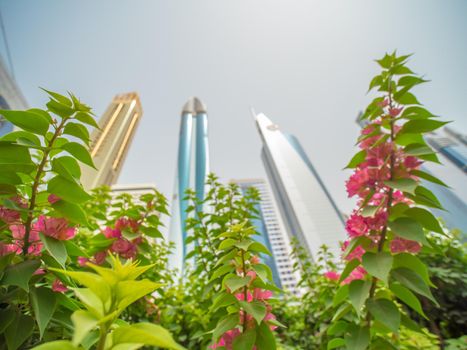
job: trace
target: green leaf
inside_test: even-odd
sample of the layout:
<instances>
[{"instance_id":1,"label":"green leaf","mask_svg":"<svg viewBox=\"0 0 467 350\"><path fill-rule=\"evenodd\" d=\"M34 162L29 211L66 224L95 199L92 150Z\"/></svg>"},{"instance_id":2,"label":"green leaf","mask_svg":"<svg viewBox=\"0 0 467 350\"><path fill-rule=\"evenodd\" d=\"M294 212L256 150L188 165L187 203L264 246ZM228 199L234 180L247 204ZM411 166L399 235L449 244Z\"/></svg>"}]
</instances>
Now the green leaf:
<instances>
[{"instance_id":1,"label":"green leaf","mask_svg":"<svg viewBox=\"0 0 467 350\"><path fill-rule=\"evenodd\" d=\"M213 312L220 308L221 307L229 306L236 303L238 301L235 296L229 293L222 292L214 301L210 308Z\"/></svg>"},{"instance_id":2,"label":"green leaf","mask_svg":"<svg viewBox=\"0 0 467 350\"><path fill-rule=\"evenodd\" d=\"M69 202L78 204L87 201L92 198L88 193L86 193L82 187L76 183L69 180L59 175L49 180L47 190L48 192L56 195L62 199Z\"/></svg>"},{"instance_id":3,"label":"green leaf","mask_svg":"<svg viewBox=\"0 0 467 350\"><path fill-rule=\"evenodd\" d=\"M234 239L229 238L224 240L219 244L219 250L225 250L232 247L233 246L237 243Z\"/></svg>"},{"instance_id":4,"label":"green leaf","mask_svg":"<svg viewBox=\"0 0 467 350\"><path fill-rule=\"evenodd\" d=\"M66 106L71 107L72 105L72 101L65 96L62 95L58 93L48 90L45 89L41 87L39 88L41 89L47 93L51 97L60 103Z\"/></svg>"},{"instance_id":5,"label":"green leaf","mask_svg":"<svg viewBox=\"0 0 467 350\"><path fill-rule=\"evenodd\" d=\"M61 148L69 153L73 156L78 160L87 165L95 169L95 166L91 157L88 150L85 147L78 143L74 142L69 142L61 146Z\"/></svg>"},{"instance_id":6,"label":"green leaf","mask_svg":"<svg viewBox=\"0 0 467 350\"><path fill-rule=\"evenodd\" d=\"M65 126L63 132L63 134L74 136L80 139L86 143L87 145L89 142L89 133L86 127L81 124L69 122Z\"/></svg>"},{"instance_id":7,"label":"green leaf","mask_svg":"<svg viewBox=\"0 0 467 350\"><path fill-rule=\"evenodd\" d=\"M333 307L336 307L348 298L349 289L349 285L347 284L343 285L341 285L338 289L333 298Z\"/></svg>"},{"instance_id":8,"label":"green leaf","mask_svg":"<svg viewBox=\"0 0 467 350\"><path fill-rule=\"evenodd\" d=\"M170 332L161 326L150 323L137 323L131 325L118 327L112 332L113 345L124 344L134 344L136 343L170 349L179 350L184 350L184 348L175 342Z\"/></svg>"},{"instance_id":9,"label":"green leaf","mask_svg":"<svg viewBox=\"0 0 467 350\"><path fill-rule=\"evenodd\" d=\"M250 276L241 277L237 276L232 276L225 280L225 286L229 288L229 289L232 293L236 291L236 290L245 286L250 282L251 278Z\"/></svg>"},{"instance_id":10,"label":"green leaf","mask_svg":"<svg viewBox=\"0 0 467 350\"><path fill-rule=\"evenodd\" d=\"M69 202L60 200L60 201L53 203L52 207L73 223L84 225L88 225L87 217L85 212L79 205Z\"/></svg>"},{"instance_id":11,"label":"green leaf","mask_svg":"<svg viewBox=\"0 0 467 350\"><path fill-rule=\"evenodd\" d=\"M268 280L273 280L271 268L268 266L264 264L254 264L253 266L252 264L253 271L254 270L263 282L268 282Z\"/></svg>"},{"instance_id":12,"label":"green leaf","mask_svg":"<svg viewBox=\"0 0 467 350\"><path fill-rule=\"evenodd\" d=\"M394 75L400 75L413 74L413 72L407 67L403 65L397 65L393 67L392 67L389 72Z\"/></svg>"},{"instance_id":13,"label":"green leaf","mask_svg":"<svg viewBox=\"0 0 467 350\"><path fill-rule=\"evenodd\" d=\"M58 340L54 341L45 343L33 348L35 350L80 350L83 348L78 348L73 345L70 341L66 340Z\"/></svg>"},{"instance_id":14,"label":"green leaf","mask_svg":"<svg viewBox=\"0 0 467 350\"><path fill-rule=\"evenodd\" d=\"M403 105L420 105L420 103L415 96L411 93L409 92L407 92L397 98L395 98L395 101Z\"/></svg>"},{"instance_id":15,"label":"green leaf","mask_svg":"<svg viewBox=\"0 0 467 350\"><path fill-rule=\"evenodd\" d=\"M415 201L417 203L431 207L437 208L439 209L443 209L442 205L441 204L437 198L431 191L426 188L422 186L418 186L416 190L415 191L415 195L413 198Z\"/></svg>"},{"instance_id":16,"label":"green leaf","mask_svg":"<svg viewBox=\"0 0 467 350\"><path fill-rule=\"evenodd\" d=\"M371 281L355 280L350 283L349 288L349 298L352 305L358 314L360 314L362 308L365 302L368 297L371 286Z\"/></svg>"},{"instance_id":17,"label":"green leaf","mask_svg":"<svg viewBox=\"0 0 467 350\"><path fill-rule=\"evenodd\" d=\"M355 168L363 162L366 158L366 150L361 150L352 157L352 158L345 168L346 169L351 169Z\"/></svg>"},{"instance_id":18,"label":"green leaf","mask_svg":"<svg viewBox=\"0 0 467 350\"><path fill-rule=\"evenodd\" d=\"M7 134L0 138L0 141L12 141L14 142L20 139L25 139L29 141L33 144L37 146L41 146L41 142L39 138L35 135L32 133L25 131L14 131Z\"/></svg>"},{"instance_id":19,"label":"green leaf","mask_svg":"<svg viewBox=\"0 0 467 350\"><path fill-rule=\"evenodd\" d=\"M118 309L122 311L128 306L137 300L161 287L164 284L153 282L147 279L143 279L138 281L130 280L118 282L115 288L115 302L117 303Z\"/></svg>"},{"instance_id":20,"label":"green leaf","mask_svg":"<svg viewBox=\"0 0 467 350\"><path fill-rule=\"evenodd\" d=\"M364 350L368 347L370 340L370 332L368 327L360 327L355 325L351 325L349 330L349 334L345 336L346 350Z\"/></svg>"},{"instance_id":21,"label":"green leaf","mask_svg":"<svg viewBox=\"0 0 467 350\"><path fill-rule=\"evenodd\" d=\"M349 262L346 265L339 279L339 283L346 279L355 268L360 265L360 261L358 259L354 259Z\"/></svg>"},{"instance_id":22,"label":"green leaf","mask_svg":"<svg viewBox=\"0 0 467 350\"><path fill-rule=\"evenodd\" d=\"M259 325L266 315L267 312L266 307L264 303L260 301L253 301L249 303L250 302L243 301L239 301L239 305L249 314L255 319L258 325Z\"/></svg>"},{"instance_id":23,"label":"green leaf","mask_svg":"<svg viewBox=\"0 0 467 350\"><path fill-rule=\"evenodd\" d=\"M428 81L416 76L404 76L399 79L398 84L400 86L410 86L410 87L427 82L429 82Z\"/></svg>"},{"instance_id":24,"label":"green leaf","mask_svg":"<svg viewBox=\"0 0 467 350\"><path fill-rule=\"evenodd\" d=\"M391 272L392 276L403 285L417 293L426 297L431 300L436 304L437 303L432 294L428 286L424 281L420 275L413 271L407 268L402 268L395 269Z\"/></svg>"},{"instance_id":25,"label":"green leaf","mask_svg":"<svg viewBox=\"0 0 467 350\"><path fill-rule=\"evenodd\" d=\"M407 145L404 149L404 153L407 155L416 156L425 155L434 153L432 149L428 146L423 144L414 143L416 144L411 144Z\"/></svg>"},{"instance_id":26,"label":"green leaf","mask_svg":"<svg viewBox=\"0 0 467 350\"><path fill-rule=\"evenodd\" d=\"M14 285L20 287L29 293L29 281L35 271L39 268L40 264L40 260L26 260L16 264L8 266L4 271L3 277L1 280L1 285Z\"/></svg>"},{"instance_id":27,"label":"green leaf","mask_svg":"<svg viewBox=\"0 0 467 350\"><path fill-rule=\"evenodd\" d=\"M416 176L423 179L440 185L446 187L450 187L442 181L436 177L423 171L419 170L412 170L411 173Z\"/></svg>"},{"instance_id":28,"label":"green leaf","mask_svg":"<svg viewBox=\"0 0 467 350\"><path fill-rule=\"evenodd\" d=\"M69 156L58 157L53 159L52 164L52 170L58 174L64 177L70 181L79 181L81 174L81 170L79 165L77 161L73 157Z\"/></svg>"},{"instance_id":29,"label":"green leaf","mask_svg":"<svg viewBox=\"0 0 467 350\"><path fill-rule=\"evenodd\" d=\"M438 220L434 216L432 213L425 209L416 207L407 209L403 214L414 219L419 222L422 226L428 230L439 233L444 234L444 232L440 225Z\"/></svg>"},{"instance_id":30,"label":"green leaf","mask_svg":"<svg viewBox=\"0 0 467 350\"><path fill-rule=\"evenodd\" d=\"M404 124L399 132L403 134L406 133L424 133L433 131L449 123L450 122L443 122L431 119L419 119L415 120L411 120Z\"/></svg>"},{"instance_id":31,"label":"green leaf","mask_svg":"<svg viewBox=\"0 0 467 350\"><path fill-rule=\"evenodd\" d=\"M426 319L429 320L423 311L421 304L417 297L407 288L397 282L390 285L390 289L396 296L398 298L408 306L414 310Z\"/></svg>"},{"instance_id":32,"label":"green leaf","mask_svg":"<svg viewBox=\"0 0 467 350\"><path fill-rule=\"evenodd\" d=\"M55 311L57 306L57 302L56 293L49 289L44 287L40 287L31 289L30 294L31 305L32 305L34 312L35 318L39 328L40 339L42 339L44 332L52 317Z\"/></svg>"},{"instance_id":33,"label":"green leaf","mask_svg":"<svg viewBox=\"0 0 467 350\"><path fill-rule=\"evenodd\" d=\"M73 341L74 346L78 346L87 335L92 330L98 325L99 319L94 316L91 312L82 310L78 310L73 313L71 317L74 326Z\"/></svg>"},{"instance_id":34,"label":"green leaf","mask_svg":"<svg viewBox=\"0 0 467 350\"><path fill-rule=\"evenodd\" d=\"M248 330L235 338L233 342L233 350L250 350L254 347L256 339L256 330L254 329L248 329Z\"/></svg>"},{"instance_id":35,"label":"green leaf","mask_svg":"<svg viewBox=\"0 0 467 350\"><path fill-rule=\"evenodd\" d=\"M381 67L386 69L390 68L392 63L393 63L393 59L391 55L385 54L385 56L381 59L375 61L381 66Z\"/></svg>"},{"instance_id":36,"label":"green leaf","mask_svg":"<svg viewBox=\"0 0 467 350\"><path fill-rule=\"evenodd\" d=\"M350 324L346 321L340 320L330 325L329 329L328 327L327 333L328 335L332 335L332 336L336 335L340 335L344 333L348 327L349 325Z\"/></svg>"},{"instance_id":37,"label":"green leaf","mask_svg":"<svg viewBox=\"0 0 467 350\"><path fill-rule=\"evenodd\" d=\"M373 217L376 213L380 207L381 206L376 206L368 205L364 207L363 207L360 213L362 217Z\"/></svg>"},{"instance_id":38,"label":"green leaf","mask_svg":"<svg viewBox=\"0 0 467 350\"><path fill-rule=\"evenodd\" d=\"M63 118L67 118L71 116L75 112L73 108L70 107L55 100L50 100L46 105L49 111Z\"/></svg>"},{"instance_id":39,"label":"green leaf","mask_svg":"<svg viewBox=\"0 0 467 350\"><path fill-rule=\"evenodd\" d=\"M0 165L3 173L12 172L18 172L29 173L37 167L32 161L28 148L14 144L10 142L0 142Z\"/></svg>"},{"instance_id":40,"label":"green leaf","mask_svg":"<svg viewBox=\"0 0 467 350\"><path fill-rule=\"evenodd\" d=\"M89 113L83 112L78 112L77 114L76 112L75 118L80 121L91 126L96 127L94 128L99 128L99 127L95 120Z\"/></svg>"},{"instance_id":41,"label":"green leaf","mask_svg":"<svg viewBox=\"0 0 467 350\"><path fill-rule=\"evenodd\" d=\"M392 267L393 262L393 258L391 254L384 252L373 253L371 252L366 252L362 258L362 262L363 266L367 272L373 276L378 278L387 283L388 275Z\"/></svg>"},{"instance_id":42,"label":"green leaf","mask_svg":"<svg viewBox=\"0 0 467 350\"><path fill-rule=\"evenodd\" d=\"M43 242L44 246L51 256L63 267L65 267L65 263L68 257L66 249L64 244L63 241L58 240L52 237L46 236L41 232L39 233L41 241Z\"/></svg>"},{"instance_id":43,"label":"green leaf","mask_svg":"<svg viewBox=\"0 0 467 350\"><path fill-rule=\"evenodd\" d=\"M369 299L367 303L368 308L370 312L376 320L384 325L389 328L392 332L397 333L399 329L400 325L400 314L398 309L393 302L387 299Z\"/></svg>"},{"instance_id":44,"label":"green leaf","mask_svg":"<svg viewBox=\"0 0 467 350\"><path fill-rule=\"evenodd\" d=\"M245 239L243 240L235 243L235 246L240 249L244 251L247 251L249 246L253 243L253 241L249 239Z\"/></svg>"},{"instance_id":45,"label":"green leaf","mask_svg":"<svg viewBox=\"0 0 467 350\"><path fill-rule=\"evenodd\" d=\"M26 111L0 110L0 114L7 120L13 124L26 131L41 135L45 135L49 128L49 121L41 115L34 113Z\"/></svg>"},{"instance_id":46,"label":"green leaf","mask_svg":"<svg viewBox=\"0 0 467 350\"><path fill-rule=\"evenodd\" d=\"M0 334L2 334L9 325L14 321L16 314L15 310L13 308L9 307L4 309L0 309Z\"/></svg>"},{"instance_id":47,"label":"green leaf","mask_svg":"<svg viewBox=\"0 0 467 350\"><path fill-rule=\"evenodd\" d=\"M13 322L12 321L5 331L4 335L8 349L9 350L15 350L19 348L32 334L34 329L34 321L32 317L25 315L21 314L17 314Z\"/></svg>"},{"instance_id":48,"label":"green leaf","mask_svg":"<svg viewBox=\"0 0 467 350\"><path fill-rule=\"evenodd\" d=\"M254 251L260 253L266 254L267 255L272 256L272 255L266 247L262 244L258 242L253 242L249 247L249 251Z\"/></svg>"},{"instance_id":49,"label":"green leaf","mask_svg":"<svg viewBox=\"0 0 467 350\"><path fill-rule=\"evenodd\" d=\"M419 106L411 106L404 109L401 115L401 118L412 119L426 119L434 117L434 115L430 112L424 108Z\"/></svg>"},{"instance_id":50,"label":"green leaf","mask_svg":"<svg viewBox=\"0 0 467 350\"><path fill-rule=\"evenodd\" d=\"M256 334L256 342L255 344L257 348L257 350L276 350L276 343L275 338L267 323L263 321L257 329Z\"/></svg>"},{"instance_id":51,"label":"green leaf","mask_svg":"<svg viewBox=\"0 0 467 350\"><path fill-rule=\"evenodd\" d=\"M213 273L209 281L210 282L214 280L219 277L223 276L228 273L233 271L234 267L232 265L228 264L227 265L223 265L216 269Z\"/></svg>"},{"instance_id":52,"label":"green leaf","mask_svg":"<svg viewBox=\"0 0 467 350\"><path fill-rule=\"evenodd\" d=\"M423 227L418 222L410 218L406 217L400 217L393 221L388 224L392 232L401 237L410 240L416 241L424 244L428 244L427 243L423 229Z\"/></svg>"},{"instance_id":53,"label":"green leaf","mask_svg":"<svg viewBox=\"0 0 467 350\"><path fill-rule=\"evenodd\" d=\"M236 327L239 322L239 317L238 313L234 313L236 314L232 314L228 315L220 320L217 325L213 332L213 338L216 343L220 337L227 331L232 329Z\"/></svg>"},{"instance_id":54,"label":"green leaf","mask_svg":"<svg viewBox=\"0 0 467 350\"><path fill-rule=\"evenodd\" d=\"M345 340L342 338L335 338L331 340L330 340L327 346L327 350L330 350L345 346Z\"/></svg>"},{"instance_id":55,"label":"green leaf","mask_svg":"<svg viewBox=\"0 0 467 350\"><path fill-rule=\"evenodd\" d=\"M415 190L418 184L415 180L407 178L404 178L400 179L390 180L384 181L384 184L394 189L397 189L402 191L405 192L413 194L415 193Z\"/></svg>"},{"instance_id":56,"label":"green leaf","mask_svg":"<svg viewBox=\"0 0 467 350\"><path fill-rule=\"evenodd\" d=\"M434 287L429 277L428 267L416 256L412 254L408 253L401 253L394 256L394 261L393 268L405 267L414 271L421 276L426 284Z\"/></svg>"}]
</instances>

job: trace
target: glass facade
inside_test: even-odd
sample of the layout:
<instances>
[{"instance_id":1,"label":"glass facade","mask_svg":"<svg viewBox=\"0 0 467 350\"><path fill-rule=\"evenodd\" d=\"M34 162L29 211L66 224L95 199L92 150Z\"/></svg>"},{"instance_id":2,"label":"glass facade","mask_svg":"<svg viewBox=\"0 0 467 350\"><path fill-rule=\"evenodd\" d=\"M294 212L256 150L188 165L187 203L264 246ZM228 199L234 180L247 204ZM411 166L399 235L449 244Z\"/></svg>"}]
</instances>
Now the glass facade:
<instances>
[{"instance_id":1,"label":"glass facade","mask_svg":"<svg viewBox=\"0 0 467 350\"><path fill-rule=\"evenodd\" d=\"M303 247L307 249L311 256L315 256L321 245L327 245L336 258L340 256L340 243L346 238L343 219L335 204L314 167L296 138L282 133L277 125L273 124L264 114L260 114L256 116L257 126L263 142L262 157L266 172L287 231L290 237L296 237Z\"/></svg>"},{"instance_id":2,"label":"glass facade","mask_svg":"<svg viewBox=\"0 0 467 350\"><path fill-rule=\"evenodd\" d=\"M175 250L170 262L171 266L181 269L183 268L184 259L189 249L185 244L185 240L187 237L187 232L185 228L185 221L187 217L186 211L189 205L188 201L184 200L185 192L190 188L194 189L198 198L202 200L206 192L205 184L209 169L208 127L207 114L206 108L198 98L191 98L185 105L182 112L179 139L179 143L175 186L173 194L171 223L170 223L169 240L175 243Z\"/></svg>"}]
</instances>

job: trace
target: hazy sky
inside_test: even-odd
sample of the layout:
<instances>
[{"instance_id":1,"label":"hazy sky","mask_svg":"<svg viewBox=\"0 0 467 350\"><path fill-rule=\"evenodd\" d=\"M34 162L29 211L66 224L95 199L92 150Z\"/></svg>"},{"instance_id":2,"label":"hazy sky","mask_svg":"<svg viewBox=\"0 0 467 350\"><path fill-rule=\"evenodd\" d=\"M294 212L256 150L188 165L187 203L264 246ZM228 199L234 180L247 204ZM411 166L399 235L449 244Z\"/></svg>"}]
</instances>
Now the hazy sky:
<instances>
[{"instance_id":1,"label":"hazy sky","mask_svg":"<svg viewBox=\"0 0 467 350\"><path fill-rule=\"evenodd\" d=\"M365 94L370 80L379 70L373 60L396 48L401 53L414 53L410 67L433 81L415 91L418 97L433 112L453 121L452 127L467 132L467 1L375 1L340 1L202 0L130 1L0 0L0 4L8 36L17 81L30 106L42 106L47 99L37 86L63 92L70 89L100 115L116 93L138 91L145 111L120 178L119 183L153 182L169 196L173 186L177 148L180 110L188 97L196 95L208 105L211 158L211 168L224 179L265 176L260 157L260 140L249 110L250 106L264 113L285 131L296 134L342 211L349 211L353 203L346 198L344 182L349 174L341 170L355 151L353 147L358 131L354 117L371 99Z\"/></svg>"}]
</instances>

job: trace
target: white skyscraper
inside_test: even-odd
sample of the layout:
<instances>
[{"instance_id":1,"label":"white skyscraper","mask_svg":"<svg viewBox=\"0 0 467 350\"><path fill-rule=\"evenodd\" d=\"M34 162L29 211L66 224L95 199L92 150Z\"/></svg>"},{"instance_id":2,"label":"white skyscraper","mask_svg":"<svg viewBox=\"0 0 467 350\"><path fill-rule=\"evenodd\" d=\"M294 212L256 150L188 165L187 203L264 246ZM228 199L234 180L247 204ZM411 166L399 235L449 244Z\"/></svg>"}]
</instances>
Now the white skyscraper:
<instances>
[{"instance_id":1,"label":"white skyscraper","mask_svg":"<svg viewBox=\"0 0 467 350\"><path fill-rule=\"evenodd\" d=\"M278 211L276 204L271 196L269 187L266 181L262 179L242 179L230 181L239 186L244 194L249 187L255 187L259 192L261 197L258 208L259 217L251 221L259 235L253 237L258 241L265 245L272 253L273 257L265 256L262 257L263 261L270 267L273 274L274 281L278 286L295 293L299 292L296 286L300 276L298 272L294 273L293 268L294 263L291 257L292 248L282 220Z\"/></svg>"},{"instance_id":2,"label":"white skyscraper","mask_svg":"<svg viewBox=\"0 0 467 350\"><path fill-rule=\"evenodd\" d=\"M282 133L277 125L272 122L264 114L260 114L256 116L257 126L263 142L262 157L266 171L289 236L298 238L302 246L306 248L313 258L321 245L326 245L337 258L340 254L340 242L346 239L343 219L315 169L297 139L293 136Z\"/></svg>"}]
</instances>

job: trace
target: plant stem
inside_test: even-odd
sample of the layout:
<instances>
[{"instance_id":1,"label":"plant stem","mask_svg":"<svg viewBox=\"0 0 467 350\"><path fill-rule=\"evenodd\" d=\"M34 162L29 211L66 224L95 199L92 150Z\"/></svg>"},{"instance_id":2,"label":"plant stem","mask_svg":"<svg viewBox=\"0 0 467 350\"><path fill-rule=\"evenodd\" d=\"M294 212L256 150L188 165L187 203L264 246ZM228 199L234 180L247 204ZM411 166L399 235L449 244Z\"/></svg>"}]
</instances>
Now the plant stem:
<instances>
[{"instance_id":1,"label":"plant stem","mask_svg":"<svg viewBox=\"0 0 467 350\"><path fill-rule=\"evenodd\" d=\"M51 140L47 143L47 147L44 151L42 159L39 164L32 188L30 202L28 209L28 214L27 219L25 225L25 233L24 237L23 250L22 252L24 256L28 253L30 232L32 227L33 213L36 203L36 198L40 181L44 171L44 168L47 163L49 154L52 149L54 143L60 134L66 122L67 118L62 118L60 125L56 128Z\"/></svg>"},{"instance_id":2,"label":"plant stem","mask_svg":"<svg viewBox=\"0 0 467 350\"><path fill-rule=\"evenodd\" d=\"M242 249L241 254L242 262L243 276L246 277L247 275L245 261L245 254L243 250ZM243 318L243 333L245 333L246 332L247 324L246 310L242 310L244 311ZM244 288L244 301L247 302L248 302L248 289L247 284Z\"/></svg>"}]
</instances>

